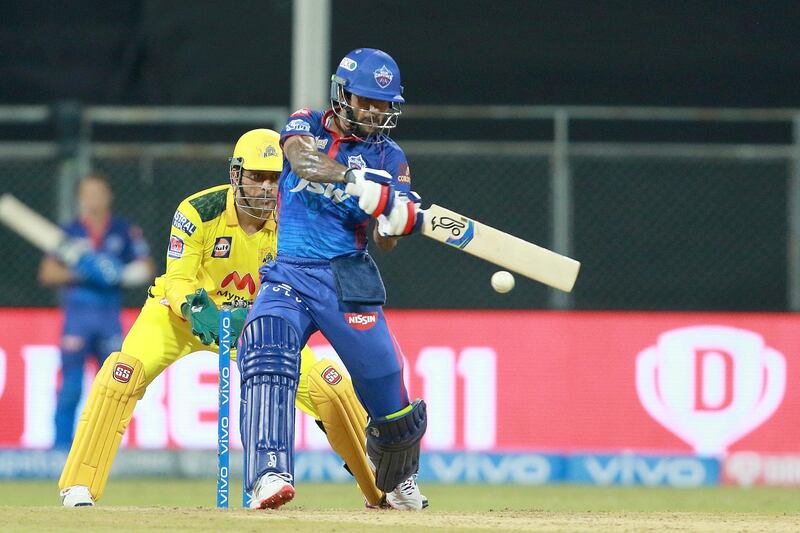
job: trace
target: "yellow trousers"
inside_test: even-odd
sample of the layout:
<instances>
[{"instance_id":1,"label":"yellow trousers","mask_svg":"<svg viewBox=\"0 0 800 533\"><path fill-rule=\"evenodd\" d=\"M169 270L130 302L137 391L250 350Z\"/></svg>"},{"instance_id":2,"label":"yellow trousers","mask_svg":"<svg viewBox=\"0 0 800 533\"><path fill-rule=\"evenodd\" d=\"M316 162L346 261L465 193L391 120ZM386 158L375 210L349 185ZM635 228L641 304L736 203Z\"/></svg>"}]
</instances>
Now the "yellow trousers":
<instances>
[{"instance_id":1,"label":"yellow trousers","mask_svg":"<svg viewBox=\"0 0 800 533\"><path fill-rule=\"evenodd\" d=\"M215 344L208 346L202 344L197 337L192 334L189 323L176 315L166 306L161 304L155 298L148 298L137 319L124 340L121 351L136 358L142 362L147 386L171 364L184 356L194 352L206 350L218 352L219 347ZM319 418L309 397L308 372L317 362L317 358L307 345L301 350L301 373L297 389L296 406L312 417ZM232 358L235 358L235 348L232 352Z\"/></svg>"}]
</instances>

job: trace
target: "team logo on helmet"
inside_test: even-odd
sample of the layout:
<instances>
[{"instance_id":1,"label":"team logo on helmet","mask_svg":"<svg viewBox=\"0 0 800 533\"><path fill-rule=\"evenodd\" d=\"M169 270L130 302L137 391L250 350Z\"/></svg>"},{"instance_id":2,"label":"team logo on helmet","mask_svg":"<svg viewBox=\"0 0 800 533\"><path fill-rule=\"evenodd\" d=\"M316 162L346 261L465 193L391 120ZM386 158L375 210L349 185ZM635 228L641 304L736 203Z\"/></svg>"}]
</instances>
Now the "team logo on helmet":
<instances>
[{"instance_id":1,"label":"team logo on helmet","mask_svg":"<svg viewBox=\"0 0 800 533\"><path fill-rule=\"evenodd\" d=\"M266 158L275 156L276 157L278 156L277 152L273 146L272 145L268 145L263 155Z\"/></svg>"},{"instance_id":2,"label":"team logo on helmet","mask_svg":"<svg viewBox=\"0 0 800 533\"><path fill-rule=\"evenodd\" d=\"M367 166L361 154L354 156L348 156L348 167L352 169L362 169Z\"/></svg>"},{"instance_id":3,"label":"team logo on helmet","mask_svg":"<svg viewBox=\"0 0 800 533\"><path fill-rule=\"evenodd\" d=\"M356 70L358 63L352 59L348 57L344 57L341 61L339 65L340 67L352 72Z\"/></svg>"},{"instance_id":4,"label":"team logo on helmet","mask_svg":"<svg viewBox=\"0 0 800 533\"><path fill-rule=\"evenodd\" d=\"M393 79L393 75L392 71L387 68L386 65L382 65L382 67L374 71L374 78L376 82L380 87L385 89L391 83Z\"/></svg>"}]
</instances>

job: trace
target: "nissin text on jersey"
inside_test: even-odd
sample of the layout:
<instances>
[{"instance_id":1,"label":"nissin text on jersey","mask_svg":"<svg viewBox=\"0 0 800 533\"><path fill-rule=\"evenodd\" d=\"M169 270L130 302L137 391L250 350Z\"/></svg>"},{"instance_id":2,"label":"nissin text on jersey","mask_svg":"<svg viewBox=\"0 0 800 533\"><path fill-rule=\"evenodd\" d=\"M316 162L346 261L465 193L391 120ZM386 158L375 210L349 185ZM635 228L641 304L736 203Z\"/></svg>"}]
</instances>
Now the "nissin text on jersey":
<instances>
[{"instance_id":1,"label":"nissin text on jersey","mask_svg":"<svg viewBox=\"0 0 800 533\"><path fill-rule=\"evenodd\" d=\"M310 131L310 127L309 123L308 123L303 120L299 119L294 119L289 122L285 127L286 131L297 131L308 132Z\"/></svg>"},{"instance_id":2,"label":"nissin text on jersey","mask_svg":"<svg viewBox=\"0 0 800 533\"><path fill-rule=\"evenodd\" d=\"M188 236L192 236L196 230L196 226L184 215L180 211L176 211L173 218L172 226L182 231L188 235Z\"/></svg>"}]
</instances>

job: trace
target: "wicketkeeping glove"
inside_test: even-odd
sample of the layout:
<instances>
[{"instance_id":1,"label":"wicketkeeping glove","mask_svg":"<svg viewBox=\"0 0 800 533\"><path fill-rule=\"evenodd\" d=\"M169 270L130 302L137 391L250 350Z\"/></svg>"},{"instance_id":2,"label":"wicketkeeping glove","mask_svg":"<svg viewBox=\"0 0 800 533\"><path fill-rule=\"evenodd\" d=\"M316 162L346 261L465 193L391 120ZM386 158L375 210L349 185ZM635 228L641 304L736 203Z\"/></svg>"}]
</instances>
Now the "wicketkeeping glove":
<instances>
[{"instance_id":1,"label":"wicketkeeping glove","mask_svg":"<svg viewBox=\"0 0 800 533\"><path fill-rule=\"evenodd\" d=\"M181 309L183 315L190 324L192 329L192 333L199 338L202 344L209 345L213 342L218 342L219 318L219 313L217 307L209 297L204 289L200 288L193 294L186 296L186 303L182 304Z\"/></svg>"},{"instance_id":2,"label":"wicketkeeping glove","mask_svg":"<svg viewBox=\"0 0 800 533\"><path fill-rule=\"evenodd\" d=\"M390 174L384 170L366 168L362 169L350 169L345 172L346 192L359 198L358 206L369 215L375 218L391 211L395 198L394 189L391 183L392 179Z\"/></svg>"},{"instance_id":3,"label":"wicketkeeping glove","mask_svg":"<svg viewBox=\"0 0 800 533\"><path fill-rule=\"evenodd\" d=\"M397 193L393 207L387 215L381 215L378 219L378 233L383 236L397 236L408 235L417 232L421 229L424 222L424 215L420 207L421 197L412 191L408 193Z\"/></svg>"}]
</instances>

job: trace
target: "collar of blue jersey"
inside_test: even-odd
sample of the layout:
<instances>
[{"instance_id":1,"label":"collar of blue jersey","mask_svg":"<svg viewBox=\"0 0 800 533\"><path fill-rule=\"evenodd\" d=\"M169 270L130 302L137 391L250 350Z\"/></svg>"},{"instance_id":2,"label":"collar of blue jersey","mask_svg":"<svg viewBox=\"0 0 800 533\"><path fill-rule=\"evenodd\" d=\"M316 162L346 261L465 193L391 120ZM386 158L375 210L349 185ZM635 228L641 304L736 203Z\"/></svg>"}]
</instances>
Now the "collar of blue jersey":
<instances>
[{"instance_id":1,"label":"collar of blue jersey","mask_svg":"<svg viewBox=\"0 0 800 533\"><path fill-rule=\"evenodd\" d=\"M342 136L335 131L328 127L329 121L334 120L333 110L329 108L325 112L322 118L322 126L334 139L336 141L343 142L341 141L356 142L361 140L357 137L352 135Z\"/></svg>"}]
</instances>

